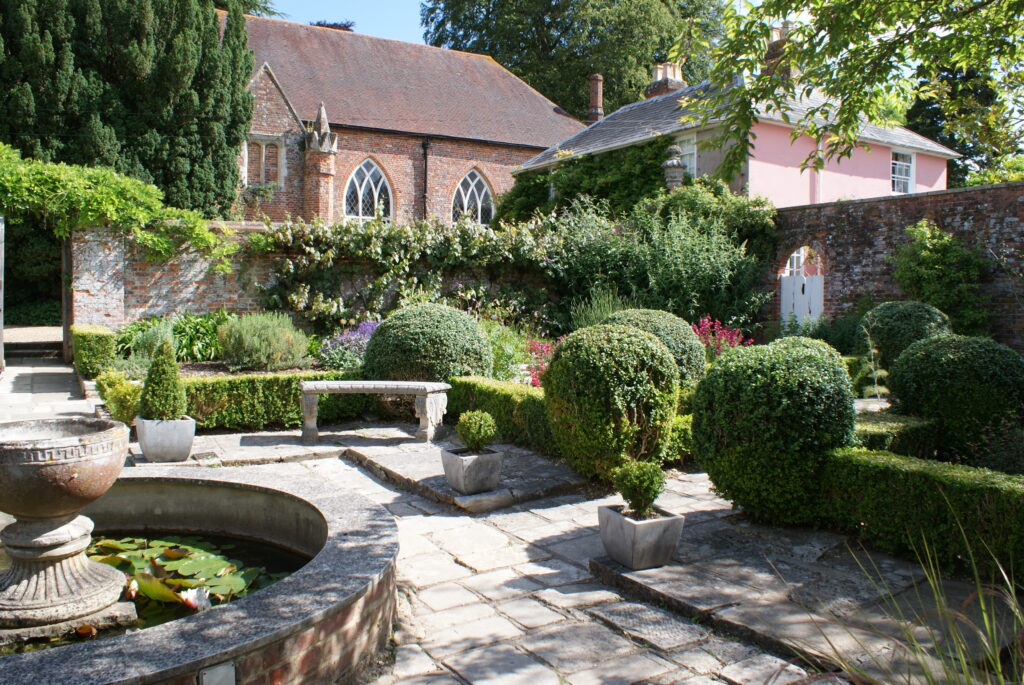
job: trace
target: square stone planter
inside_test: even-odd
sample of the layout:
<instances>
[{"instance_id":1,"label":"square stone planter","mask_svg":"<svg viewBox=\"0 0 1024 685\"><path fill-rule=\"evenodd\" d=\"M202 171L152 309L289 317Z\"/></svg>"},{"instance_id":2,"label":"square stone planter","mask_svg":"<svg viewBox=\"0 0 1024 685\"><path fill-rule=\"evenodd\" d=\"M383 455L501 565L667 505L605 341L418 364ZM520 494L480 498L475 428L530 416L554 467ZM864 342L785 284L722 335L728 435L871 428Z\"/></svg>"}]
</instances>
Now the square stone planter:
<instances>
[{"instance_id":1,"label":"square stone planter","mask_svg":"<svg viewBox=\"0 0 1024 685\"><path fill-rule=\"evenodd\" d=\"M150 420L137 417L135 423L140 448L146 460L153 462L176 462L185 461L191 453L195 432L195 420L190 417L186 416L181 419L175 420Z\"/></svg>"},{"instance_id":2,"label":"square stone planter","mask_svg":"<svg viewBox=\"0 0 1024 685\"><path fill-rule=\"evenodd\" d=\"M459 493L469 495L494 490L500 482L504 453L488 449L478 452L472 452L467 448L442 451L442 463L445 475L450 486Z\"/></svg>"},{"instance_id":3,"label":"square stone planter","mask_svg":"<svg viewBox=\"0 0 1024 685\"><path fill-rule=\"evenodd\" d=\"M667 563L676 549L684 525L684 516L670 514L659 509L655 509L662 516L642 521L638 521L622 514L623 506L603 506L598 509L600 535L605 551L612 559L633 570L647 569L661 566Z\"/></svg>"}]
</instances>

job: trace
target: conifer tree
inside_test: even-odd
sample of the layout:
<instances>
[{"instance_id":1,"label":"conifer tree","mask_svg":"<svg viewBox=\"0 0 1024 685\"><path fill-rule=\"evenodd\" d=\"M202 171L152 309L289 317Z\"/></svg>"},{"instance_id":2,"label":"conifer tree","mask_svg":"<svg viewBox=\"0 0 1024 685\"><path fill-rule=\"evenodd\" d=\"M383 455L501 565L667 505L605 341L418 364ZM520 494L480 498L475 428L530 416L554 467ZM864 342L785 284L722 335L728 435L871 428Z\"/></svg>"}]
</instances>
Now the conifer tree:
<instances>
[{"instance_id":1,"label":"conifer tree","mask_svg":"<svg viewBox=\"0 0 1024 685\"><path fill-rule=\"evenodd\" d=\"M247 47L242 11L234 1L225 20L220 20L210 0L0 0L0 141L10 143L28 157L90 165L106 165L161 187L167 204L202 211L212 216L226 213L236 197L238 179L237 155L247 133L252 105L246 87L252 71L252 56Z\"/></svg>"}]
</instances>

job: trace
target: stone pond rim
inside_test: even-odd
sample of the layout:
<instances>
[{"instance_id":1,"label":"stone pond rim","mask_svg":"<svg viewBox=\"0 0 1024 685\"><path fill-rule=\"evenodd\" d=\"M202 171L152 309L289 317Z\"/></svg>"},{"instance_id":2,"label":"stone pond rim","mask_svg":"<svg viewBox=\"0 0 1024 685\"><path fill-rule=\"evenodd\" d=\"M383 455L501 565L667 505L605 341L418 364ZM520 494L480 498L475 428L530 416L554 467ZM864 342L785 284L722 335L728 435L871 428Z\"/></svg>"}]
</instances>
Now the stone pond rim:
<instances>
[{"instance_id":1,"label":"stone pond rim","mask_svg":"<svg viewBox=\"0 0 1024 685\"><path fill-rule=\"evenodd\" d=\"M205 670L233 671L235 684L268 682L276 669L299 675L294 682L351 681L388 639L395 609L395 567L398 549L397 526L387 510L354 492L330 489L313 474L262 473L244 468L200 469L194 467L150 466L127 469L106 495L82 511L96 522L97 530L126 530L139 533L176 531L248 538L272 544L312 558L309 563L287 578L235 602L156 627L116 637L37 652L0 658L0 685L45 682L49 685L190 682Z\"/></svg>"}]
</instances>

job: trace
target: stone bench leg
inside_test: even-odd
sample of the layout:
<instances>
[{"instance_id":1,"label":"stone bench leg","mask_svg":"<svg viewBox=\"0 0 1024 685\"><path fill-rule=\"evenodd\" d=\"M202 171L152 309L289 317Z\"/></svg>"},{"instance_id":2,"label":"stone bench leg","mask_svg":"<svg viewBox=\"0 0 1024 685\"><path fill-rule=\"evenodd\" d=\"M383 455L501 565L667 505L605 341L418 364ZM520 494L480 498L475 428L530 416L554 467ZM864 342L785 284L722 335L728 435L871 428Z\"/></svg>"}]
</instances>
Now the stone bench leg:
<instances>
[{"instance_id":1,"label":"stone bench leg","mask_svg":"<svg viewBox=\"0 0 1024 685\"><path fill-rule=\"evenodd\" d=\"M317 424L319 395L314 393L302 393L301 404L303 420L302 433L302 443L305 445L315 445L318 440L318 429Z\"/></svg>"},{"instance_id":2,"label":"stone bench leg","mask_svg":"<svg viewBox=\"0 0 1024 685\"><path fill-rule=\"evenodd\" d=\"M428 442L433 441L437 428L441 423L447 407L447 395L443 392L417 396L415 400L415 414L420 420L420 426L416 434L416 439Z\"/></svg>"}]
</instances>

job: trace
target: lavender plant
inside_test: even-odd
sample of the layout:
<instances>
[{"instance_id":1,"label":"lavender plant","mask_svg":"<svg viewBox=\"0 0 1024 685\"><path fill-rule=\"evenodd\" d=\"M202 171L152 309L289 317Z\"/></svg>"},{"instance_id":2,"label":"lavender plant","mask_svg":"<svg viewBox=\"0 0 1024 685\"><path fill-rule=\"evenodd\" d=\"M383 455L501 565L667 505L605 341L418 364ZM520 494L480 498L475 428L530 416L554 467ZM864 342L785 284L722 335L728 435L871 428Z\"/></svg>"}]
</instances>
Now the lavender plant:
<instances>
[{"instance_id":1,"label":"lavender plant","mask_svg":"<svg viewBox=\"0 0 1024 685\"><path fill-rule=\"evenodd\" d=\"M339 332L321 344L318 355L321 364L326 368L333 370L342 370L352 368L360 365L370 338L380 322L376 321L364 321L355 328Z\"/></svg>"}]
</instances>

